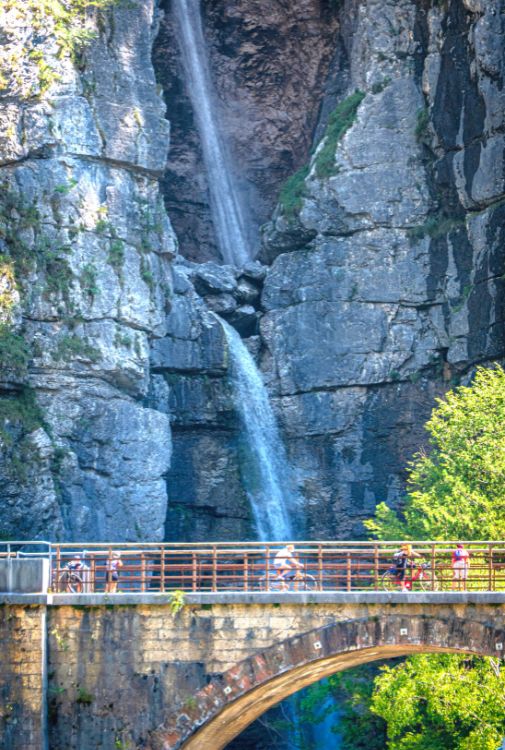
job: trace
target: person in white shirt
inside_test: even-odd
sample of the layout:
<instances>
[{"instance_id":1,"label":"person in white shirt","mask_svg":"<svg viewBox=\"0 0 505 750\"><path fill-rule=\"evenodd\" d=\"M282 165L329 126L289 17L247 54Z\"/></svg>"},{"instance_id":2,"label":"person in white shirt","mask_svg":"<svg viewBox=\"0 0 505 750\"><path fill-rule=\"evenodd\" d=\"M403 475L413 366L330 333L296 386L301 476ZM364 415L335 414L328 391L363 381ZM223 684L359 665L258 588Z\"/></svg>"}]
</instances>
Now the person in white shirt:
<instances>
[{"instance_id":1,"label":"person in white shirt","mask_svg":"<svg viewBox=\"0 0 505 750\"><path fill-rule=\"evenodd\" d=\"M295 548L293 544L288 544L277 552L274 559L273 566L277 573L276 580L282 580L282 590L287 590L288 586L287 587L285 576L292 570L296 568L303 568L303 564L296 560L293 553L294 553Z\"/></svg>"}]
</instances>

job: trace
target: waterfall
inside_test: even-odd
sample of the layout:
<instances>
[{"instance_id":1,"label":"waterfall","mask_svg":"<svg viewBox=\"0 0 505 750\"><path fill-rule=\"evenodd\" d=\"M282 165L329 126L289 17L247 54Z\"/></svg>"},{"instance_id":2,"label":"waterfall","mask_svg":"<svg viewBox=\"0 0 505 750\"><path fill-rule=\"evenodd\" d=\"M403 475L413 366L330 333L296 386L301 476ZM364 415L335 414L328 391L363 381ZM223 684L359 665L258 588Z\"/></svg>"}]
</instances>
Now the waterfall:
<instances>
[{"instance_id":1,"label":"waterfall","mask_svg":"<svg viewBox=\"0 0 505 750\"><path fill-rule=\"evenodd\" d=\"M173 0L173 11L176 23L187 88L191 101L200 137L209 186L212 217L220 251L225 262L241 267L252 257L248 235L251 224L247 217L231 166L231 162L226 145L221 135L216 96L213 88L209 62L200 13L200 0Z\"/></svg>"},{"instance_id":2,"label":"waterfall","mask_svg":"<svg viewBox=\"0 0 505 750\"><path fill-rule=\"evenodd\" d=\"M264 383L252 357L236 330L225 322L220 320L226 335L230 359L230 370L236 398L236 406L240 416L243 430L243 479L253 512L259 539L277 541L293 539L293 524L290 515L297 512L296 494L293 492L290 467Z\"/></svg>"}]
</instances>

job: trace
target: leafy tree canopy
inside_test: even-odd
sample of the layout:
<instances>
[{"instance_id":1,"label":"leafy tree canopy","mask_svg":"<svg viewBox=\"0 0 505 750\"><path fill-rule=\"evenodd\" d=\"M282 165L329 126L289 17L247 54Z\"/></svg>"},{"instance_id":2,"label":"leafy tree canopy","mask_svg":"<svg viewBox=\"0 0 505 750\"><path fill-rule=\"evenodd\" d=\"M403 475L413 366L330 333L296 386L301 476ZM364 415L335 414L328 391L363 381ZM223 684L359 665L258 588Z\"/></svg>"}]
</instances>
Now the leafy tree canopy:
<instances>
[{"instance_id":1,"label":"leafy tree canopy","mask_svg":"<svg viewBox=\"0 0 505 750\"><path fill-rule=\"evenodd\" d=\"M401 665L392 668L384 667L376 680L370 709L387 722L388 750L497 750L505 735L505 673L492 670L488 659L447 654L429 655L422 654L411 657Z\"/></svg>"},{"instance_id":2,"label":"leafy tree canopy","mask_svg":"<svg viewBox=\"0 0 505 750\"><path fill-rule=\"evenodd\" d=\"M364 524L377 539L457 539L468 540L505 538L505 372L500 366L493 369L479 368L471 385L459 387L441 399L426 426L430 436L431 452L418 452L411 463L408 481L410 488L401 517L383 502L377 507L376 516Z\"/></svg>"}]
</instances>

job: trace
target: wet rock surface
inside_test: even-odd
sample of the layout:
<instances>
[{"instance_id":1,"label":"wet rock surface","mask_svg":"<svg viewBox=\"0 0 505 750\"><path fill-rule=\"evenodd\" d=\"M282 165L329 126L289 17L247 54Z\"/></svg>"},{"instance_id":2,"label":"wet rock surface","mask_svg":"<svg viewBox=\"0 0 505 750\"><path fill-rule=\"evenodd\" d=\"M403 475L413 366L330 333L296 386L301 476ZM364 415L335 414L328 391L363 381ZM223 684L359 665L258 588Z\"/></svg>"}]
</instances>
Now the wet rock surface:
<instances>
[{"instance_id":1,"label":"wet rock surface","mask_svg":"<svg viewBox=\"0 0 505 750\"><path fill-rule=\"evenodd\" d=\"M337 18L335 8L326 0L300 0L295 4L286 4L278 0L240 0L231 4L220 0L206 0L202 4L205 32L209 47L211 65L221 111L221 129L233 155L239 183L252 212L254 224L258 227L269 217L283 181L307 158L317 120L320 100L325 86L329 64L333 55ZM169 2L161 4L165 13L155 48L154 61L158 78L164 90L168 116L172 126L171 148L166 172L162 182L167 209L181 240L181 252L193 261L220 260L210 216L208 190L194 118L182 77Z\"/></svg>"}]
</instances>

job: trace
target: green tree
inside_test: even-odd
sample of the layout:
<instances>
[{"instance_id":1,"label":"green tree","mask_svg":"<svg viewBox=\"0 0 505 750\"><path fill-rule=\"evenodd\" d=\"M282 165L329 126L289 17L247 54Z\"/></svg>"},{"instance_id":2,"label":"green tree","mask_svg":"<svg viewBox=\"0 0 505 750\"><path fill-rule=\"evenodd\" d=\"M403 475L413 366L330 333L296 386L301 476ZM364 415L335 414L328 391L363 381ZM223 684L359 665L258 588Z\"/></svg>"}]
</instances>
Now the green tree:
<instances>
[{"instance_id":1,"label":"green tree","mask_svg":"<svg viewBox=\"0 0 505 750\"><path fill-rule=\"evenodd\" d=\"M393 668L383 667L380 676L376 678L371 705L371 711L386 720L388 739L387 750L497 750L505 735L505 673L492 670L488 659L446 654L411 656L406 662Z\"/></svg>"},{"instance_id":2,"label":"green tree","mask_svg":"<svg viewBox=\"0 0 505 750\"><path fill-rule=\"evenodd\" d=\"M384 503L379 504L374 518L364 524L377 539L496 539L505 537L505 371L499 366L492 369L479 368L471 385L459 387L441 399L426 426L430 436L430 452L419 451L410 465L408 483L410 488L400 516Z\"/></svg>"}]
</instances>

